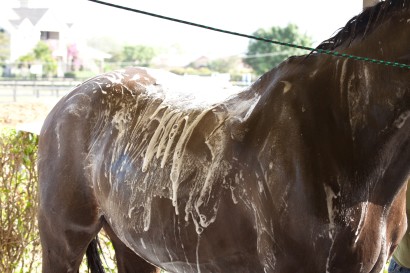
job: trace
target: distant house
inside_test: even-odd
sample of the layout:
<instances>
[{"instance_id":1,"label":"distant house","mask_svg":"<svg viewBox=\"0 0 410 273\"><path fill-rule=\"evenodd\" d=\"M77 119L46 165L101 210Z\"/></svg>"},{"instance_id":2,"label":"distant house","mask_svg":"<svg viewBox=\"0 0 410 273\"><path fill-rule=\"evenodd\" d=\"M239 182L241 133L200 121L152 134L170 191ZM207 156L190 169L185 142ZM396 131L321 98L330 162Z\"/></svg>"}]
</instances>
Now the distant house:
<instances>
[{"instance_id":1,"label":"distant house","mask_svg":"<svg viewBox=\"0 0 410 273\"><path fill-rule=\"evenodd\" d=\"M59 72L60 76L65 72L80 67L95 67L94 60L87 59L81 60L79 57L83 55L80 49L88 52L92 50L83 45L86 43L80 41L72 30L73 23L63 20L57 11L52 8L38 8L30 7L28 0L20 0L20 7L12 8L8 13L8 18L0 20L0 27L8 33L10 41L10 56L9 61L13 64L19 57L30 53L39 41L43 41L47 43L52 50L53 56L59 63ZM103 62L105 58L111 57L103 52L96 52L93 50L95 57L99 64ZM74 47L77 51L73 52Z\"/></svg>"},{"instance_id":2,"label":"distant house","mask_svg":"<svg viewBox=\"0 0 410 273\"><path fill-rule=\"evenodd\" d=\"M210 60L209 58L205 56L201 56L188 65L196 69L207 67L209 66Z\"/></svg>"}]
</instances>

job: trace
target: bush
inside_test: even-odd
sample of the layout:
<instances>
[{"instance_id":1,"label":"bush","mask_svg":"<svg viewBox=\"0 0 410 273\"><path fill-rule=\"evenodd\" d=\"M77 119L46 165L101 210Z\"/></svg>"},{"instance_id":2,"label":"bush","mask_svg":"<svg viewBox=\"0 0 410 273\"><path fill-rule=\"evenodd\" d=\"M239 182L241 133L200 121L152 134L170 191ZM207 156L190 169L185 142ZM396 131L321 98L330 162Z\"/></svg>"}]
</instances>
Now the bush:
<instances>
[{"instance_id":1,"label":"bush","mask_svg":"<svg viewBox=\"0 0 410 273\"><path fill-rule=\"evenodd\" d=\"M71 72L73 71L69 72L65 72L64 75L65 78L74 78L72 79L76 78L76 76L75 72Z\"/></svg>"},{"instance_id":2,"label":"bush","mask_svg":"<svg viewBox=\"0 0 410 273\"><path fill-rule=\"evenodd\" d=\"M41 271L41 251L37 220L38 196L38 182L36 165L37 155L38 136L30 133L22 132L18 132L13 129L2 129L0 132L0 163L1 167L0 172L0 273L28 272L32 273ZM103 231L100 237L102 249L99 251L104 253L103 261L104 267L108 272L116 268L113 246ZM87 268L85 258L81 267L81 272L87 272Z\"/></svg>"},{"instance_id":3,"label":"bush","mask_svg":"<svg viewBox=\"0 0 410 273\"><path fill-rule=\"evenodd\" d=\"M8 273L15 272L34 272L40 261L39 252L39 240L38 236L36 215L37 209L37 186L36 161L38 136L28 133L20 132L10 129L3 129L0 133L0 218L0 272Z\"/></svg>"}]
</instances>

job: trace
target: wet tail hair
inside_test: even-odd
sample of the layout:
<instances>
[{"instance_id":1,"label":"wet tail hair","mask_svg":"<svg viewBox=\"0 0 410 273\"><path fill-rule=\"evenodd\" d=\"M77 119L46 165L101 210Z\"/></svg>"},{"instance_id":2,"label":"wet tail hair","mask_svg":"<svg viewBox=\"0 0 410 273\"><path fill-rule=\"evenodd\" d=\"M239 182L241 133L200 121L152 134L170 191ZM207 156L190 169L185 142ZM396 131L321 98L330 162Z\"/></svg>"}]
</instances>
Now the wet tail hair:
<instances>
[{"instance_id":1,"label":"wet tail hair","mask_svg":"<svg viewBox=\"0 0 410 273\"><path fill-rule=\"evenodd\" d=\"M98 248L99 244L98 237L95 237L90 243L86 251L86 255L87 259L88 267L91 273L105 273L102 263L99 253Z\"/></svg>"}]
</instances>

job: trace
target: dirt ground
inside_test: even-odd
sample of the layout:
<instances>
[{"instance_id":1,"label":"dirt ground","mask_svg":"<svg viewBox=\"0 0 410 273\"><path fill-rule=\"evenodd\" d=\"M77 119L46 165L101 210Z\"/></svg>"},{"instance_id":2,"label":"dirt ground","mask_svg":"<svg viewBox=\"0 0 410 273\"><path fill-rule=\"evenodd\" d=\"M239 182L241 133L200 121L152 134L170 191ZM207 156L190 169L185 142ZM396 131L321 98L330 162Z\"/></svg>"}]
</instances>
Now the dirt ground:
<instances>
[{"instance_id":1,"label":"dirt ground","mask_svg":"<svg viewBox=\"0 0 410 273\"><path fill-rule=\"evenodd\" d=\"M39 131L40 128L45 118L56 102L16 102L12 103L0 103L0 128L5 127L11 127L19 129L23 129L26 127L34 128L32 130L30 129L27 131Z\"/></svg>"}]
</instances>

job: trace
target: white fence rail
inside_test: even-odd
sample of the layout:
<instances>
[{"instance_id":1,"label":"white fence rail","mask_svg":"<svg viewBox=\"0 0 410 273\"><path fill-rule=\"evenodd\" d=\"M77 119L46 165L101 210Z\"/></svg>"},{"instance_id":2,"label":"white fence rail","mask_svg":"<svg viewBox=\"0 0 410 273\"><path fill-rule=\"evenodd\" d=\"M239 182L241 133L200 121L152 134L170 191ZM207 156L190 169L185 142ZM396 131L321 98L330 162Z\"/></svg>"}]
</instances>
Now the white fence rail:
<instances>
[{"instance_id":1,"label":"white fence rail","mask_svg":"<svg viewBox=\"0 0 410 273\"><path fill-rule=\"evenodd\" d=\"M0 103L12 102L25 101L31 101L35 99L59 98L65 95L81 82L69 79L36 80L11 80L5 79L0 81Z\"/></svg>"},{"instance_id":2,"label":"white fence rail","mask_svg":"<svg viewBox=\"0 0 410 273\"><path fill-rule=\"evenodd\" d=\"M65 79L65 78L45 80L15 80L4 78L0 79L0 103L19 102L26 102L38 99L58 99L65 95L84 80ZM230 82L226 81L226 84L234 86L238 88L245 88L249 85L242 82ZM209 79L209 76L204 78Z\"/></svg>"}]
</instances>

